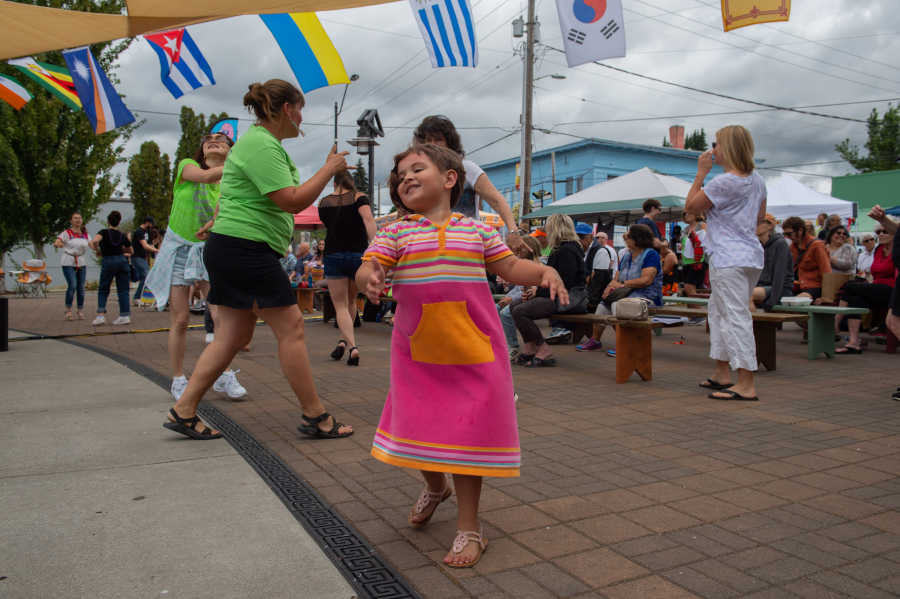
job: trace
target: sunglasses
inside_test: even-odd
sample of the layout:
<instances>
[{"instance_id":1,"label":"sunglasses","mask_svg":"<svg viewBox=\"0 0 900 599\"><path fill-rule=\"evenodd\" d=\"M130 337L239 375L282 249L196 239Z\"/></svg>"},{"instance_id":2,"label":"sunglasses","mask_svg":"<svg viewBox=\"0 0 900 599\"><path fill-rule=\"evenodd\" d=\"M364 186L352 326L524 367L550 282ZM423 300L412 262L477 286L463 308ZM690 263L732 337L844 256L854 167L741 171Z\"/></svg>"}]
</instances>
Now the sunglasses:
<instances>
[{"instance_id":1,"label":"sunglasses","mask_svg":"<svg viewBox=\"0 0 900 599\"><path fill-rule=\"evenodd\" d=\"M206 135L201 138L201 143L204 144L213 142L218 143L229 143L230 140L227 136L219 134L209 134L211 135Z\"/></svg>"},{"instance_id":2,"label":"sunglasses","mask_svg":"<svg viewBox=\"0 0 900 599\"><path fill-rule=\"evenodd\" d=\"M840 232L836 232L832 235L836 236L839 236L846 237L847 233L838 231Z\"/></svg>"},{"instance_id":3,"label":"sunglasses","mask_svg":"<svg viewBox=\"0 0 900 599\"><path fill-rule=\"evenodd\" d=\"M716 142L712 142L711 148L714 149L717 147L717 143Z\"/></svg>"},{"instance_id":4,"label":"sunglasses","mask_svg":"<svg viewBox=\"0 0 900 599\"><path fill-rule=\"evenodd\" d=\"M883 234L887 232L883 229L877 229L873 231L874 233L879 235L882 234Z\"/></svg>"},{"instance_id":5,"label":"sunglasses","mask_svg":"<svg viewBox=\"0 0 900 599\"><path fill-rule=\"evenodd\" d=\"M876 240L873 238L867 238L863 240L863 244L864 243L874 242Z\"/></svg>"}]
</instances>

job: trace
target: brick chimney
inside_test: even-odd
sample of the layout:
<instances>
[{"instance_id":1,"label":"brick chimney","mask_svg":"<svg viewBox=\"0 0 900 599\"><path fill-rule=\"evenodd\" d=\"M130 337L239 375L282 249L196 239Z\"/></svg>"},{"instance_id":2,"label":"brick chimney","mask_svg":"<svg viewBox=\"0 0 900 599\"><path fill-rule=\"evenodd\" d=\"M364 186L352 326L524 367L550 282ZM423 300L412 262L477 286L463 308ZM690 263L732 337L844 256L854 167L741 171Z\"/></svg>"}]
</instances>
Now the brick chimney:
<instances>
[{"instance_id":1,"label":"brick chimney","mask_svg":"<svg viewBox=\"0 0 900 599\"><path fill-rule=\"evenodd\" d=\"M670 139L670 144L675 148L684 149L685 136L684 133L684 127L679 125L675 125L670 127L669 131Z\"/></svg>"}]
</instances>

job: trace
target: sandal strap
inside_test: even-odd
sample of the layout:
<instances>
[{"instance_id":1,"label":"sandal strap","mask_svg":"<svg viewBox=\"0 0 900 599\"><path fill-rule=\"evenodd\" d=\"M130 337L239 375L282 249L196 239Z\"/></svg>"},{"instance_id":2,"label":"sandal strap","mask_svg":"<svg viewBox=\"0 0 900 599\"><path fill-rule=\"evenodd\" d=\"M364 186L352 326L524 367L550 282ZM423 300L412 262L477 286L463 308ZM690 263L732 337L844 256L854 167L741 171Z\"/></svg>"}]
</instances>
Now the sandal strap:
<instances>
[{"instance_id":1,"label":"sandal strap","mask_svg":"<svg viewBox=\"0 0 900 599\"><path fill-rule=\"evenodd\" d=\"M464 548L468 545L469 541L477 541L481 546L482 552L484 549L483 532L483 528L479 523L479 531L464 531L458 530L452 549L453 553L461 553Z\"/></svg>"},{"instance_id":2,"label":"sandal strap","mask_svg":"<svg viewBox=\"0 0 900 599\"><path fill-rule=\"evenodd\" d=\"M326 412L315 418L312 418L302 414L302 418L308 421L310 427L317 427L318 424L326 420L331 417L330 413Z\"/></svg>"},{"instance_id":3,"label":"sandal strap","mask_svg":"<svg viewBox=\"0 0 900 599\"><path fill-rule=\"evenodd\" d=\"M200 418L196 415L191 418L183 418L178 415L172 407L169 411L178 424L184 425L191 429L196 431L196 427L199 422L200 424ZM210 430L207 426L203 432L197 431L201 434L204 434L206 430Z\"/></svg>"},{"instance_id":4,"label":"sandal strap","mask_svg":"<svg viewBox=\"0 0 900 599\"><path fill-rule=\"evenodd\" d=\"M439 502L447 491L449 484L449 480L447 480L444 489L439 492L434 492L428 491L427 487L423 492L416 504L414 509L416 514L420 514L433 502Z\"/></svg>"}]
</instances>

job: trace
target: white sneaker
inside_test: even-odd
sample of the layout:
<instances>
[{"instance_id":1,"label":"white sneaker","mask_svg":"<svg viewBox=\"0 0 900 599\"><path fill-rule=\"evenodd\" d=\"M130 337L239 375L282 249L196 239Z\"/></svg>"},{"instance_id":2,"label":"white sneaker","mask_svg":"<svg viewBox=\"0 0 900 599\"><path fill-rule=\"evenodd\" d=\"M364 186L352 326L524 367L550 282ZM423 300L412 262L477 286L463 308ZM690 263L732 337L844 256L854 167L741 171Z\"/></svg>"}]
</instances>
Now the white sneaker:
<instances>
[{"instance_id":1,"label":"white sneaker","mask_svg":"<svg viewBox=\"0 0 900 599\"><path fill-rule=\"evenodd\" d=\"M520 352L520 347L518 346L514 346L512 347L508 347L509 360L512 361L516 359Z\"/></svg>"},{"instance_id":2,"label":"white sneaker","mask_svg":"<svg viewBox=\"0 0 900 599\"><path fill-rule=\"evenodd\" d=\"M518 395L516 394L514 394L514 402L517 402L518 400Z\"/></svg>"},{"instance_id":3,"label":"white sneaker","mask_svg":"<svg viewBox=\"0 0 900 599\"><path fill-rule=\"evenodd\" d=\"M214 340L214 333L206 333L205 342L207 344L211 344Z\"/></svg>"},{"instance_id":4,"label":"white sneaker","mask_svg":"<svg viewBox=\"0 0 900 599\"><path fill-rule=\"evenodd\" d=\"M120 316L111 324L116 325L121 325L130 324L131 321L129 316Z\"/></svg>"},{"instance_id":5,"label":"white sneaker","mask_svg":"<svg viewBox=\"0 0 900 599\"><path fill-rule=\"evenodd\" d=\"M180 398L185 390L188 384L188 379L184 376L173 378L172 386L170 390L176 401L180 400Z\"/></svg>"},{"instance_id":6,"label":"white sneaker","mask_svg":"<svg viewBox=\"0 0 900 599\"><path fill-rule=\"evenodd\" d=\"M230 370L222 374L215 383L213 389L218 392L227 394L230 398L235 399L246 395L247 393L246 389L239 384L236 378L236 373L241 370L233 371Z\"/></svg>"},{"instance_id":7,"label":"white sneaker","mask_svg":"<svg viewBox=\"0 0 900 599\"><path fill-rule=\"evenodd\" d=\"M140 300L134 299L131 300L131 305L137 307L138 307L142 304L140 304Z\"/></svg>"},{"instance_id":8,"label":"white sneaker","mask_svg":"<svg viewBox=\"0 0 900 599\"><path fill-rule=\"evenodd\" d=\"M99 314L94 320L92 324L95 326L102 325L106 323L105 314Z\"/></svg>"}]
</instances>

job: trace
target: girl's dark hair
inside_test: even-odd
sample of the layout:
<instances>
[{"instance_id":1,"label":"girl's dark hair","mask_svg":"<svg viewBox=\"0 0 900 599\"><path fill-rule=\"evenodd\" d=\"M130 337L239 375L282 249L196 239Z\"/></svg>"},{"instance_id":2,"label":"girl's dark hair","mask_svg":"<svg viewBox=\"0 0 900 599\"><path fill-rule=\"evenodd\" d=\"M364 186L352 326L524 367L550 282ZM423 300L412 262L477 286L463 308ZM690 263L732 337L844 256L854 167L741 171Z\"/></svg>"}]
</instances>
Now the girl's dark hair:
<instances>
[{"instance_id":1,"label":"girl's dark hair","mask_svg":"<svg viewBox=\"0 0 900 599\"><path fill-rule=\"evenodd\" d=\"M628 233L635 246L644 249L654 247L655 238L651 230L647 225L640 224L636 224L631 226Z\"/></svg>"},{"instance_id":2,"label":"girl's dark hair","mask_svg":"<svg viewBox=\"0 0 900 599\"><path fill-rule=\"evenodd\" d=\"M334 180L334 185L342 188L346 192L352 191L354 192L358 192L353 179L348 170L343 170L335 175Z\"/></svg>"},{"instance_id":3,"label":"girl's dark hair","mask_svg":"<svg viewBox=\"0 0 900 599\"><path fill-rule=\"evenodd\" d=\"M194 156L193 155L193 160L198 163L198 164L202 170L207 170L210 168L206 163L206 157L203 148L203 143L201 142ZM235 144L228 136L223 133L219 133L225 137L230 148Z\"/></svg>"},{"instance_id":4,"label":"girl's dark hair","mask_svg":"<svg viewBox=\"0 0 900 599\"><path fill-rule=\"evenodd\" d=\"M84 220L83 220L81 228L80 233L84 234L88 233L85 225ZM83 216L80 211L75 211L70 214L70 221L76 215Z\"/></svg>"},{"instance_id":5,"label":"girl's dark hair","mask_svg":"<svg viewBox=\"0 0 900 599\"><path fill-rule=\"evenodd\" d=\"M114 226L114 227L119 225L121 221L121 216L120 212L116 211L111 211L107 217L107 221L109 225Z\"/></svg>"},{"instance_id":6,"label":"girl's dark hair","mask_svg":"<svg viewBox=\"0 0 900 599\"><path fill-rule=\"evenodd\" d=\"M279 79L272 79L263 84L259 83L253 83L248 87L249 91L243 96L243 105L259 119L273 121L277 119L284 104L300 104L301 110L305 105L305 100L302 91L289 82Z\"/></svg>"},{"instance_id":7,"label":"girl's dark hair","mask_svg":"<svg viewBox=\"0 0 900 599\"><path fill-rule=\"evenodd\" d=\"M839 226L832 227L828 232L826 236L826 240L825 241L826 245L830 245L833 235L839 230L843 230L845 234L845 242L849 234L846 228L842 225L837 225Z\"/></svg>"},{"instance_id":8,"label":"girl's dark hair","mask_svg":"<svg viewBox=\"0 0 900 599\"><path fill-rule=\"evenodd\" d=\"M413 136L413 144L424 144L429 139L440 137L444 139L448 148L454 151L462 158L466 155L464 151L460 136L452 122L447 117L440 115L426 117L415 130Z\"/></svg>"},{"instance_id":9,"label":"girl's dark hair","mask_svg":"<svg viewBox=\"0 0 900 599\"><path fill-rule=\"evenodd\" d=\"M451 209L456 205L462 193L465 182L465 172L460 155L451 149L431 144L417 144L394 156L394 166L390 173L389 182L390 195L392 202L402 214L413 214L414 211L405 206L400 198L398 190L402 180L399 175L397 169L399 162L411 154L419 154L427 157L443 173L453 169L457 174L457 182L450 191L450 205Z\"/></svg>"}]
</instances>

